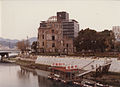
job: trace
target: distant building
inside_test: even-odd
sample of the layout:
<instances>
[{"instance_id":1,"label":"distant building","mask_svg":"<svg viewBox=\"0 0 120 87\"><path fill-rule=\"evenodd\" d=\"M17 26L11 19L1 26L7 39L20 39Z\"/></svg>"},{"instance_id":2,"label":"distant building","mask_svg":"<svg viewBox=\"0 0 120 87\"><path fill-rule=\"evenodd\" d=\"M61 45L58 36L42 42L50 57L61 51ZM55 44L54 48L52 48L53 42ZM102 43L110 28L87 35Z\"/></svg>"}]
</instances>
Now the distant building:
<instances>
[{"instance_id":1,"label":"distant building","mask_svg":"<svg viewBox=\"0 0 120 87\"><path fill-rule=\"evenodd\" d=\"M11 49L7 46L4 46L0 44L0 50L9 50Z\"/></svg>"},{"instance_id":2,"label":"distant building","mask_svg":"<svg viewBox=\"0 0 120 87\"><path fill-rule=\"evenodd\" d=\"M115 39L118 41L120 41L120 26L113 26L112 29L113 33L114 31Z\"/></svg>"},{"instance_id":3,"label":"distant building","mask_svg":"<svg viewBox=\"0 0 120 87\"><path fill-rule=\"evenodd\" d=\"M53 16L51 17L46 21L41 21L40 26L38 30L38 46L39 52L49 52L47 53L51 52L64 53L73 53L74 49L73 44L73 39L78 36L79 26L78 22L74 20L70 20L69 18L69 14L66 12L57 12L57 16Z\"/></svg>"}]
</instances>

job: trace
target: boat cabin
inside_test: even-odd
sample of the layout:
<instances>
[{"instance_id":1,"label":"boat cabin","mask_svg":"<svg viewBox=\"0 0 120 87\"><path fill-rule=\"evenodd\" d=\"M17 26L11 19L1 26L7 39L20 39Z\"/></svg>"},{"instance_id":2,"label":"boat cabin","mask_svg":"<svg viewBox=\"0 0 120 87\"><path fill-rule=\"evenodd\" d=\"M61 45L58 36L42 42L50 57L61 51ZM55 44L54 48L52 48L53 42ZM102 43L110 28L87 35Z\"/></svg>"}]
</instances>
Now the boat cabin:
<instances>
[{"instance_id":1,"label":"boat cabin","mask_svg":"<svg viewBox=\"0 0 120 87\"><path fill-rule=\"evenodd\" d=\"M51 70L51 75L50 76L54 79L55 77L56 80L60 80L64 82L71 82L77 79L78 79L79 70L77 69L66 69L66 67L52 67Z\"/></svg>"}]
</instances>

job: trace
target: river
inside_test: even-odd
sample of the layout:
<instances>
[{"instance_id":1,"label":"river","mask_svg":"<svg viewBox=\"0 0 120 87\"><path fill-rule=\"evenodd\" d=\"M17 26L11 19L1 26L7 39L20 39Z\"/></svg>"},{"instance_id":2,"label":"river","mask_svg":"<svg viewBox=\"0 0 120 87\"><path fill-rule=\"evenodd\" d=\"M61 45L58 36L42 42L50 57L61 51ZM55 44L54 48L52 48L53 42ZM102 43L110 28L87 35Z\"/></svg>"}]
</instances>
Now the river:
<instances>
[{"instance_id":1,"label":"river","mask_svg":"<svg viewBox=\"0 0 120 87\"><path fill-rule=\"evenodd\" d=\"M2 63L0 63L0 87L75 87L77 86L62 84L64 83L53 81L54 80L50 80L45 77L40 76L35 73L36 72L32 72L25 70L21 69L19 65L12 64L6 63L8 64Z\"/></svg>"}]
</instances>

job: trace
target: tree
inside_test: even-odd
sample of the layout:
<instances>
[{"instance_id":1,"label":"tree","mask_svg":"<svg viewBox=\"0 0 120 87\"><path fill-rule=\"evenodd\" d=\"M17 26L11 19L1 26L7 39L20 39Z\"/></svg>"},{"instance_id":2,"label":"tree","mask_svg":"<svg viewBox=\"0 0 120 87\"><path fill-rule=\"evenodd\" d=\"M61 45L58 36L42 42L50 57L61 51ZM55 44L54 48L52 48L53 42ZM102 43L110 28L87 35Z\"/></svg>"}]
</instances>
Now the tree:
<instances>
[{"instance_id":1,"label":"tree","mask_svg":"<svg viewBox=\"0 0 120 87\"><path fill-rule=\"evenodd\" d=\"M114 33L110 30L105 30L101 32L99 32L99 36L100 36L99 40L103 40L104 44L103 42L104 48L104 50L108 51L112 51L110 50L114 49L115 39ZM101 46L100 45L100 47L101 47Z\"/></svg>"},{"instance_id":2,"label":"tree","mask_svg":"<svg viewBox=\"0 0 120 87\"><path fill-rule=\"evenodd\" d=\"M31 48L33 51L33 52L37 53L37 41L34 41L31 46Z\"/></svg>"},{"instance_id":3,"label":"tree","mask_svg":"<svg viewBox=\"0 0 120 87\"><path fill-rule=\"evenodd\" d=\"M100 51L102 52L107 51L112 51L110 50L114 49L114 45L115 37L112 31L107 30L101 31L103 32L98 32L94 30L92 30L88 28L87 29L79 31L78 35L79 36L75 38L74 42L74 46L75 46L77 51L79 52L83 50L87 51L91 50L89 51L94 51L94 52L99 50Z\"/></svg>"},{"instance_id":4,"label":"tree","mask_svg":"<svg viewBox=\"0 0 120 87\"><path fill-rule=\"evenodd\" d=\"M18 42L17 42L16 46L18 46L16 47L22 51L23 54L24 51L28 51L30 46L30 44L28 40L23 40Z\"/></svg>"},{"instance_id":5,"label":"tree","mask_svg":"<svg viewBox=\"0 0 120 87\"><path fill-rule=\"evenodd\" d=\"M79 51L85 50L86 51L91 50L95 50L97 48L96 44L97 46L96 42L97 40L96 36L97 38L97 32L94 30L92 30L88 28L84 30L82 30L78 33L78 37L76 38L75 38L74 42L74 46L76 46L76 50Z\"/></svg>"}]
</instances>

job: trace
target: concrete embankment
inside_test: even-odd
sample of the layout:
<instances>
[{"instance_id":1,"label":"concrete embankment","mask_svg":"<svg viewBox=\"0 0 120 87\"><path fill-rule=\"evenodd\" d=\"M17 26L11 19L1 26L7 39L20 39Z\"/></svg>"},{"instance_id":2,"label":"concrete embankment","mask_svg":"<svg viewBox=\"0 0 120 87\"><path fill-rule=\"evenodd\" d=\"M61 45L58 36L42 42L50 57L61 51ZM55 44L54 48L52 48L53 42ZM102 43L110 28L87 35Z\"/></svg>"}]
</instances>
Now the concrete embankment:
<instances>
[{"instance_id":1,"label":"concrete embankment","mask_svg":"<svg viewBox=\"0 0 120 87\"><path fill-rule=\"evenodd\" d=\"M84 57L85 58L81 57L63 57L47 56L37 56L39 57L35 60L36 59L24 58L15 58L8 60L10 59L5 59L4 62L10 63L14 63L16 62L17 64L33 68L36 68L48 71L49 68L48 67L52 65L54 63L65 63L65 65L77 65L78 68L83 68L83 66L85 70L89 70L93 67L99 66L104 64L105 63L105 59L107 58L100 58ZM112 61L111 64L109 71L112 72L120 73L120 60L117 60L117 58L109 58L107 59Z\"/></svg>"},{"instance_id":2,"label":"concrete embankment","mask_svg":"<svg viewBox=\"0 0 120 87\"><path fill-rule=\"evenodd\" d=\"M16 61L16 65L17 64L21 66L28 67L28 68L37 69L41 70L48 71L50 66L43 64L41 64L35 63L35 60L31 59L20 58Z\"/></svg>"},{"instance_id":3,"label":"concrete embankment","mask_svg":"<svg viewBox=\"0 0 120 87\"><path fill-rule=\"evenodd\" d=\"M120 60L117 60L117 58L112 58L111 61L112 59L111 67L110 65L110 70L108 71L120 73Z\"/></svg>"},{"instance_id":4,"label":"concrete embankment","mask_svg":"<svg viewBox=\"0 0 120 87\"><path fill-rule=\"evenodd\" d=\"M84 57L58 57L50 56L52 57L48 56L39 56L36 61L35 63L39 64L48 65L49 66L53 64L54 63L65 63L65 65L77 65L79 69L84 67L85 70L90 70L92 67L101 66L105 63L106 60L112 61L109 71L111 72L115 72L120 73L120 60L117 60L117 58L100 58L86 57L82 58Z\"/></svg>"}]
</instances>

